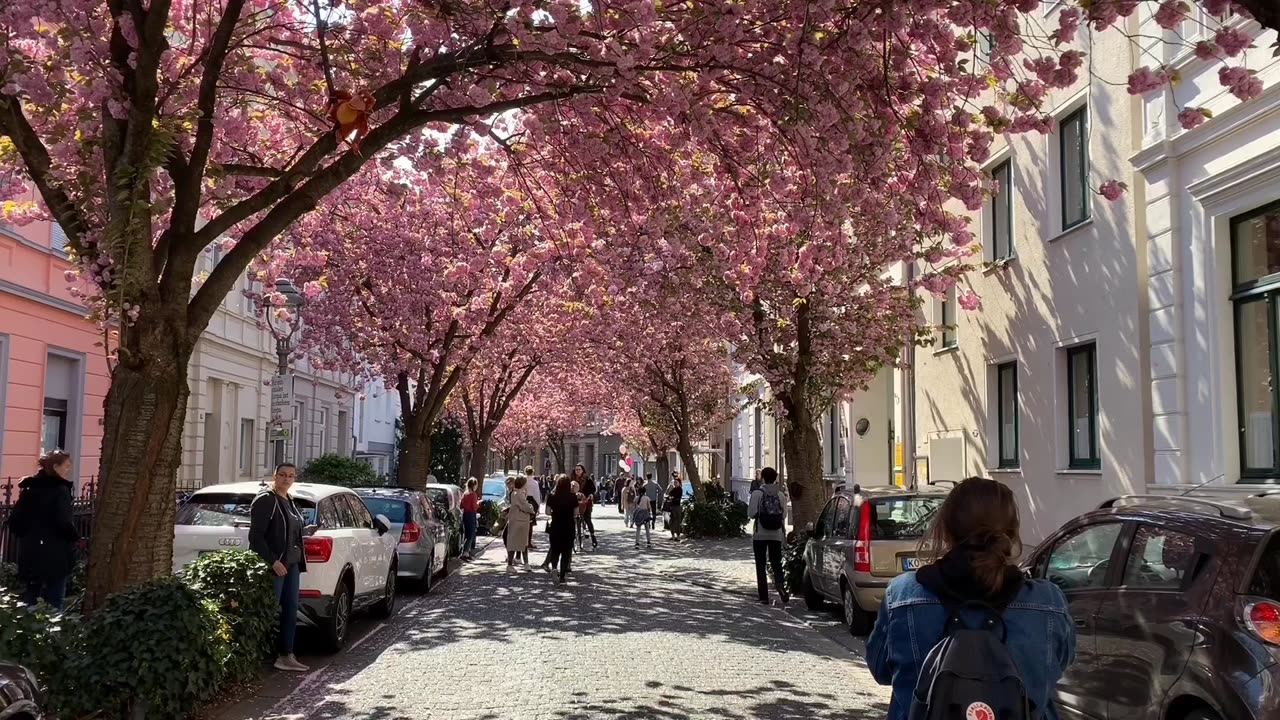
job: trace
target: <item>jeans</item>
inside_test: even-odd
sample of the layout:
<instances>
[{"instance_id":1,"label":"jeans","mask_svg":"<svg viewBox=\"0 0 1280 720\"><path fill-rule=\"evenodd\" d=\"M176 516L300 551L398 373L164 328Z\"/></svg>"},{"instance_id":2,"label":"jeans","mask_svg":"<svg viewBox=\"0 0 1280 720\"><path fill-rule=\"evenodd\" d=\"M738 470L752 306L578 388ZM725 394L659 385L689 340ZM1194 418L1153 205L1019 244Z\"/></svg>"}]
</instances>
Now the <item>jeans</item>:
<instances>
[{"instance_id":1,"label":"jeans","mask_svg":"<svg viewBox=\"0 0 1280 720\"><path fill-rule=\"evenodd\" d=\"M36 605L38 601L42 600L56 610L62 610L64 605L67 583L67 577L64 576L56 580L42 580L28 581L21 599L24 604L31 606Z\"/></svg>"},{"instance_id":2,"label":"jeans","mask_svg":"<svg viewBox=\"0 0 1280 720\"><path fill-rule=\"evenodd\" d=\"M768 602L769 597L766 567L766 555L773 572L775 586L784 601L788 597L785 588L785 581L782 565L782 542L774 540L756 540L752 543L756 569L758 593L761 602Z\"/></svg>"},{"instance_id":3,"label":"jeans","mask_svg":"<svg viewBox=\"0 0 1280 720\"><path fill-rule=\"evenodd\" d=\"M463 553L475 552L478 529L478 512L464 512L462 517L463 523L464 540L462 550Z\"/></svg>"},{"instance_id":4,"label":"jeans","mask_svg":"<svg viewBox=\"0 0 1280 720\"><path fill-rule=\"evenodd\" d=\"M634 526L635 528L635 542L636 546L639 546L641 529L644 529L646 544L651 544L651 538L650 534L651 530L651 526L650 522L636 522Z\"/></svg>"},{"instance_id":5,"label":"jeans","mask_svg":"<svg viewBox=\"0 0 1280 720\"><path fill-rule=\"evenodd\" d=\"M287 570L286 575L273 577L274 592L281 607L279 638L279 655L292 655L294 651L294 646L297 624L297 616L300 599L300 571L299 564L293 563L286 566Z\"/></svg>"},{"instance_id":6,"label":"jeans","mask_svg":"<svg viewBox=\"0 0 1280 720\"><path fill-rule=\"evenodd\" d=\"M554 539L550 544L550 548L546 560L544 564L552 568L558 567L559 571L559 578L563 581L570 570L571 558L573 553L572 548L562 548Z\"/></svg>"}]
</instances>

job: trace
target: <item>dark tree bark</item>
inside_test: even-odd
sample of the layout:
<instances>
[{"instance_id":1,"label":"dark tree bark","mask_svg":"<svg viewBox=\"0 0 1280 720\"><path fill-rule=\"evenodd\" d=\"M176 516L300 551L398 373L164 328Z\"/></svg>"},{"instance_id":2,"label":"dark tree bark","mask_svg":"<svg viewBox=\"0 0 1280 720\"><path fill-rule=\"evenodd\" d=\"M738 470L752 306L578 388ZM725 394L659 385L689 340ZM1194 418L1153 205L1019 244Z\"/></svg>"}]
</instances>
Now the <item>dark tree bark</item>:
<instances>
[{"instance_id":1,"label":"dark tree bark","mask_svg":"<svg viewBox=\"0 0 1280 720\"><path fill-rule=\"evenodd\" d=\"M812 415L802 402L797 403L785 394L781 399L789 415L783 430L782 443L788 478L787 489L792 505L792 520L794 528L804 529L810 522L815 522L827 498L821 463L822 455L821 439Z\"/></svg>"}]
</instances>

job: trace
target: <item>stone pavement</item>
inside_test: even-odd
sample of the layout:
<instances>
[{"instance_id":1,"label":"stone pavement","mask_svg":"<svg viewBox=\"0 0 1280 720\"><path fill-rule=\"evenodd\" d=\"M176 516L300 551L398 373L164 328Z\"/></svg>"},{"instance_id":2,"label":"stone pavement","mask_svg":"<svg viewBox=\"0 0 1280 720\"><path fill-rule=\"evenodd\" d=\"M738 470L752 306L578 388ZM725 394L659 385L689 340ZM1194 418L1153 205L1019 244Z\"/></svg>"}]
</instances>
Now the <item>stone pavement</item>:
<instances>
[{"instance_id":1,"label":"stone pavement","mask_svg":"<svg viewBox=\"0 0 1280 720\"><path fill-rule=\"evenodd\" d=\"M655 550L636 552L618 517L600 518L601 549L579 556L570 583L561 587L540 570L508 572L500 543L426 597L411 600L394 619L377 627L344 654L294 683L283 698L257 710L248 702L227 709L217 718L286 717L313 720L345 718L371 719L531 720L607 718L672 720L717 719L824 720L884 718L888 694L871 679L860 658L804 621L782 611L752 602L751 594L728 592L692 574L723 571L728 578L751 577L749 553L734 560L728 544L713 562L695 542L677 545L655 535ZM679 579L686 570L697 584ZM545 550L546 538L539 532L538 541Z\"/></svg>"}]
</instances>

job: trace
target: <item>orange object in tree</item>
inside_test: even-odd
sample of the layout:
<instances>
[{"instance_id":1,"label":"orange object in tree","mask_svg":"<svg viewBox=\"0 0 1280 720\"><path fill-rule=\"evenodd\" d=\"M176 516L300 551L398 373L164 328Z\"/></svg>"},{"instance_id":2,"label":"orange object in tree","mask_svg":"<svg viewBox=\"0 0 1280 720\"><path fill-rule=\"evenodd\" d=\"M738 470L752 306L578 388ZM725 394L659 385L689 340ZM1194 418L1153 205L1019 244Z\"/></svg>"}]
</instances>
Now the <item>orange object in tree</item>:
<instances>
[{"instance_id":1,"label":"orange object in tree","mask_svg":"<svg viewBox=\"0 0 1280 720\"><path fill-rule=\"evenodd\" d=\"M354 94L344 91L336 91L329 101L327 111L328 118L336 125L335 132L339 142L351 139L354 133L354 138L351 142L352 149L359 154L361 141L369 132L368 116L373 110L377 100L369 93Z\"/></svg>"}]
</instances>

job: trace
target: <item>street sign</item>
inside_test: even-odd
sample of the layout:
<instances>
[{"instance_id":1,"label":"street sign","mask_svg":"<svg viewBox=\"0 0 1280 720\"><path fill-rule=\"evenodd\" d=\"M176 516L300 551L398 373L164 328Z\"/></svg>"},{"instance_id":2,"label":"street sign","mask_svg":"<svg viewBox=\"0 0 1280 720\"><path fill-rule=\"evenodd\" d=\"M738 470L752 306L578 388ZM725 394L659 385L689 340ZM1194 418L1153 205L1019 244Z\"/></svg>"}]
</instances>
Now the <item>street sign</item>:
<instances>
[{"instance_id":1,"label":"street sign","mask_svg":"<svg viewBox=\"0 0 1280 720\"><path fill-rule=\"evenodd\" d=\"M292 376L276 374L271 381L271 431L273 439L281 439L289 436L289 427L292 421L291 417L293 397Z\"/></svg>"}]
</instances>

